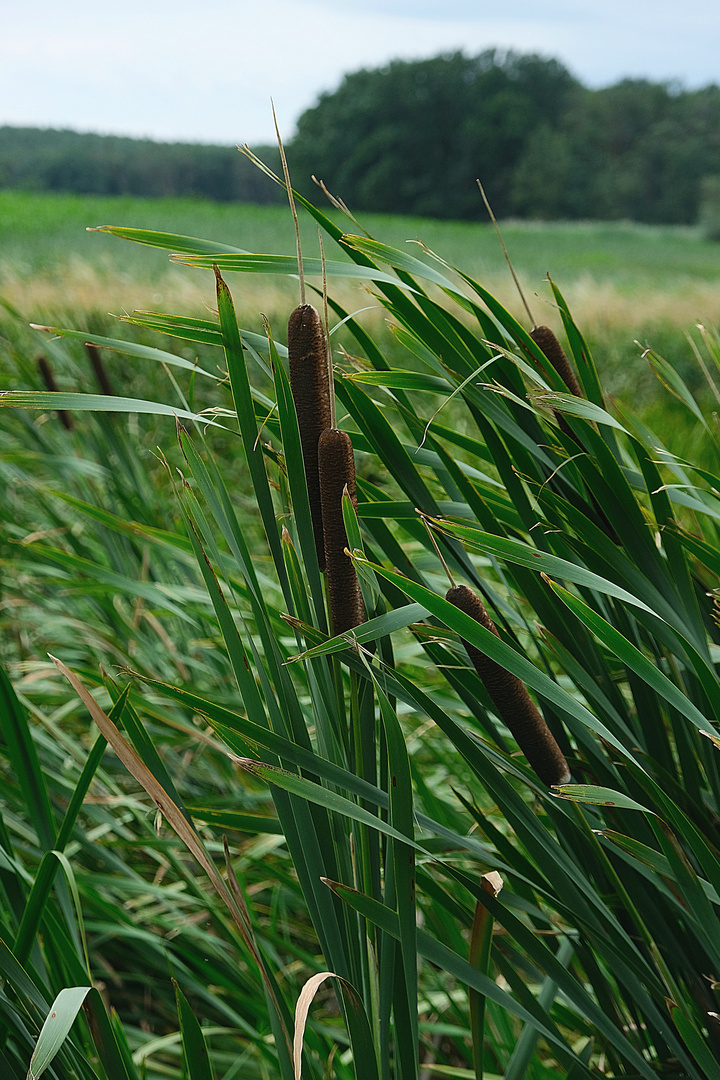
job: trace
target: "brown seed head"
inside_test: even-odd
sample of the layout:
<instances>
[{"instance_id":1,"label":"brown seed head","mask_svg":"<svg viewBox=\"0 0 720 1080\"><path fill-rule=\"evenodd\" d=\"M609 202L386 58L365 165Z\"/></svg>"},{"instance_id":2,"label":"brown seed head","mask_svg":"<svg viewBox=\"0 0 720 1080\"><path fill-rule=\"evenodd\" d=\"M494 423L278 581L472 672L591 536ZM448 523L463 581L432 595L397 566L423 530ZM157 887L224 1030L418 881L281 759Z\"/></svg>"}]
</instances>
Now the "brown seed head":
<instances>
[{"instance_id":1,"label":"brown seed head","mask_svg":"<svg viewBox=\"0 0 720 1080\"><path fill-rule=\"evenodd\" d=\"M325 560L333 635L343 633L365 621L365 609L357 574L351 558L345 554L348 542L342 511L342 498L346 487L354 506L357 507L355 467L352 443L348 434L336 428L329 428L321 434L319 441L319 473L325 549Z\"/></svg>"},{"instance_id":2,"label":"brown seed head","mask_svg":"<svg viewBox=\"0 0 720 1080\"><path fill-rule=\"evenodd\" d=\"M331 408L329 379L323 326L317 310L311 304L300 304L290 315L288 326L288 349L290 384L298 420L318 562L321 570L325 570L325 560L318 466L318 443L321 433L331 427Z\"/></svg>"},{"instance_id":3,"label":"brown seed head","mask_svg":"<svg viewBox=\"0 0 720 1080\"><path fill-rule=\"evenodd\" d=\"M549 327L542 325L533 327L530 332L530 336L547 358L572 394L579 397L584 397L583 392L578 379L570 363L568 358L555 334Z\"/></svg>"},{"instance_id":4,"label":"brown seed head","mask_svg":"<svg viewBox=\"0 0 720 1080\"><path fill-rule=\"evenodd\" d=\"M59 389L49 362L43 355L37 358L37 365L42 379L48 391L58 393ZM56 411L58 418L66 430L73 430L74 426L74 422L71 415L66 410L58 409Z\"/></svg>"},{"instance_id":5,"label":"brown seed head","mask_svg":"<svg viewBox=\"0 0 720 1080\"><path fill-rule=\"evenodd\" d=\"M549 786L568 783L570 779L570 772L566 759L537 707L520 680L464 639L463 644L469 656L500 716L509 729L526 758L540 780ZM445 599L499 637L498 632L481 599L464 584L448 589Z\"/></svg>"},{"instance_id":6,"label":"brown seed head","mask_svg":"<svg viewBox=\"0 0 720 1080\"><path fill-rule=\"evenodd\" d=\"M99 349L90 343L86 343L85 348L102 394L108 396L114 396L114 390L108 374L101 357Z\"/></svg>"}]
</instances>

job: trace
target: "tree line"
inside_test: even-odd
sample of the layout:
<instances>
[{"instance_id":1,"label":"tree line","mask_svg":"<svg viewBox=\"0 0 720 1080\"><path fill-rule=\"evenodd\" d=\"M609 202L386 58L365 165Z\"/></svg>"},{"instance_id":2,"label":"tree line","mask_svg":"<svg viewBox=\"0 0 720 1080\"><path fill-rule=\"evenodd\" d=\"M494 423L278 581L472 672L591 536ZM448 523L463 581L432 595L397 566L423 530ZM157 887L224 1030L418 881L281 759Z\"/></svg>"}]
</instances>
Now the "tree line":
<instances>
[{"instance_id":1,"label":"tree line","mask_svg":"<svg viewBox=\"0 0 720 1080\"><path fill-rule=\"evenodd\" d=\"M458 51L419 61L394 61L381 68L354 72L302 114L287 150L294 181L299 190L313 191L313 173L353 209L465 219L485 216L475 181L480 178L497 215L550 219L627 219L652 223L694 223L698 218L703 191L710 191L720 171L720 86L688 91L676 84L627 79L603 89L587 89L557 59L490 49L472 58ZM281 201L282 192L232 148L4 127L0 129L0 186L111 194L184 195L262 203ZM277 168L277 150L264 147L260 156Z\"/></svg>"},{"instance_id":2,"label":"tree line","mask_svg":"<svg viewBox=\"0 0 720 1080\"><path fill-rule=\"evenodd\" d=\"M26 190L151 197L182 196L263 204L281 202L286 196L234 147L181 143L164 143L143 139L80 133L74 131L0 126L0 187ZM273 168L280 169L279 155L276 147L259 147L256 152Z\"/></svg>"},{"instance_id":3,"label":"tree line","mask_svg":"<svg viewBox=\"0 0 720 1080\"><path fill-rule=\"evenodd\" d=\"M630 219L643 222L692 223L697 219L703 178L720 174L720 88L716 84L692 92L672 84L629 79L596 91L581 85L559 61L536 56L490 50L471 58L459 52L414 62L396 61L378 70L362 70L346 76L336 92L326 94L300 118L292 153L297 176L313 172L352 208L470 219L485 216L475 181L480 178L497 215L552 219Z\"/></svg>"}]
</instances>

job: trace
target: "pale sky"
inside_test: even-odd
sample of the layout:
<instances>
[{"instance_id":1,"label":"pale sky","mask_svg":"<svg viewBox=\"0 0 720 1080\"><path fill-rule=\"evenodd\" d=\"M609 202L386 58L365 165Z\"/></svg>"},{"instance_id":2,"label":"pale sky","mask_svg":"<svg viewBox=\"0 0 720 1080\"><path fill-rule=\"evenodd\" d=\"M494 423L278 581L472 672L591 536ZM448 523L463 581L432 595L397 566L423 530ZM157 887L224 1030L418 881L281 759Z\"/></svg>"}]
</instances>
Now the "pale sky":
<instances>
[{"instance_id":1,"label":"pale sky","mask_svg":"<svg viewBox=\"0 0 720 1080\"><path fill-rule=\"evenodd\" d=\"M274 141L269 100L273 97L283 133L289 139L298 116L323 92L335 89L345 72L381 65L396 57L415 59L459 48L471 55L494 46L558 58L586 85L602 87L626 76L678 81L689 88L720 82L720 4L715 0L504 0L334 0L126 0L113 6L98 0L3 0L0 39L0 124L55 127L173 140L230 144Z\"/></svg>"}]
</instances>

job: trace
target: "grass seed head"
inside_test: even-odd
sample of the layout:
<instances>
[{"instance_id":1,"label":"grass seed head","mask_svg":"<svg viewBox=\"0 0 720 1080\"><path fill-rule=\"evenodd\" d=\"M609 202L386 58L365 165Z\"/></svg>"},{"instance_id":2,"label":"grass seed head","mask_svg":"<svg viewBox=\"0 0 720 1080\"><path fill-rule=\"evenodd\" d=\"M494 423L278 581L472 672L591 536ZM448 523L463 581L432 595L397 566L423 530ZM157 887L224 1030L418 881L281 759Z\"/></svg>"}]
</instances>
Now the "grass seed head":
<instances>
[{"instance_id":1,"label":"grass seed head","mask_svg":"<svg viewBox=\"0 0 720 1080\"><path fill-rule=\"evenodd\" d=\"M321 433L331 427L331 400L325 340L322 322L316 309L311 304L300 304L290 315L288 326L288 350L290 383L298 421L318 562L321 570L325 570L325 553L318 467L318 444Z\"/></svg>"},{"instance_id":2,"label":"grass seed head","mask_svg":"<svg viewBox=\"0 0 720 1080\"><path fill-rule=\"evenodd\" d=\"M521 681L463 638L463 644L501 718L507 726L539 779L548 786L569 783L570 771L566 760L546 722ZM464 584L449 589L445 599L499 637L498 631L479 597Z\"/></svg>"},{"instance_id":3,"label":"grass seed head","mask_svg":"<svg viewBox=\"0 0 720 1080\"><path fill-rule=\"evenodd\" d=\"M349 434L335 428L329 428L321 434L319 441L319 475L325 547L325 558L332 629L334 634L343 633L365 621L365 609L359 582L352 560L345 552L348 542L343 516L342 499L346 488L354 506L357 506L354 454Z\"/></svg>"}]
</instances>

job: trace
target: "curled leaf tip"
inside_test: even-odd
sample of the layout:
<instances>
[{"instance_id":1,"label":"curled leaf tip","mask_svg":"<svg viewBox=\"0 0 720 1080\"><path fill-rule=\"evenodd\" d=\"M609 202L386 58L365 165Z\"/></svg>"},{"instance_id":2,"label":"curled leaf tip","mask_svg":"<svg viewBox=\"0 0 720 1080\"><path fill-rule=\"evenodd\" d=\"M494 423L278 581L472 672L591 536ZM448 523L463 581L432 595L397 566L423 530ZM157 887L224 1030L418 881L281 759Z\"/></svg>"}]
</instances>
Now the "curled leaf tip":
<instances>
[{"instance_id":1,"label":"curled leaf tip","mask_svg":"<svg viewBox=\"0 0 720 1080\"><path fill-rule=\"evenodd\" d=\"M484 892L496 898L499 894L503 887L503 880L500 874L496 871L490 871L482 875L481 886Z\"/></svg>"}]
</instances>

